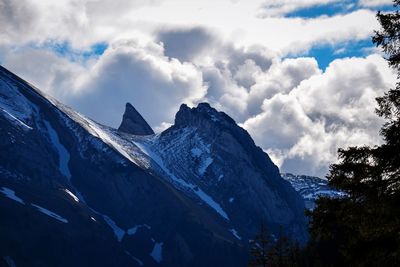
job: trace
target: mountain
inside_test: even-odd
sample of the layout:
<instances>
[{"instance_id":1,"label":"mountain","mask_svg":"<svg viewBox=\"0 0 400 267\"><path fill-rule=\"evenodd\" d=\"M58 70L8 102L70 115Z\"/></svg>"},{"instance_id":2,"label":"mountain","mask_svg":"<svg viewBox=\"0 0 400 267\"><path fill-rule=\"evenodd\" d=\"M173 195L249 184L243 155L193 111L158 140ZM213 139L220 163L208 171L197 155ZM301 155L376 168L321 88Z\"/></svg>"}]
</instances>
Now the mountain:
<instances>
[{"instance_id":1,"label":"mountain","mask_svg":"<svg viewBox=\"0 0 400 267\"><path fill-rule=\"evenodd\" d=\"M241 266L245 266L248 255L248 240L254 237L262 221L266 222L271 234L278 234L280 228L293 238L303 243L307 238L303 201L300 195L280 175L278 170L266 153L256 146L248 133L237 125L229 116L203 103L194 108L182 105L176 116L174 125L160 134L154 134L143 117L128 103L121 126L118 130L97 123L55 100L0 66L0 223L0 260L11 266Z\"/></svg>"},{"instance_id":2,"label":"mountain","mask_svg":"<svg viewBox=\"0 0 400 267\"><path fill-rule=\"evenodd\" d=\"M119 131L135 135L151 135L155 133L152 129L136 109L129 103L127 103L121 124L118 129Z\"/></svg>"},{"instance_id":3,"label":"mountain","mask_svg":"<svg viewBox=\"0 0 400 267\"><path fill-rule=\"evenodd\" d=\"M343 192L336 190L330 187L327 180L322 178L304 175L296 175L289 173L281 173L282 178L288 181L293 187L303 198L307 209L314 209L315 205L315 201L318 197L322 196L327 197L339 197L344 196Z\"/></svg>"}]
</instances>

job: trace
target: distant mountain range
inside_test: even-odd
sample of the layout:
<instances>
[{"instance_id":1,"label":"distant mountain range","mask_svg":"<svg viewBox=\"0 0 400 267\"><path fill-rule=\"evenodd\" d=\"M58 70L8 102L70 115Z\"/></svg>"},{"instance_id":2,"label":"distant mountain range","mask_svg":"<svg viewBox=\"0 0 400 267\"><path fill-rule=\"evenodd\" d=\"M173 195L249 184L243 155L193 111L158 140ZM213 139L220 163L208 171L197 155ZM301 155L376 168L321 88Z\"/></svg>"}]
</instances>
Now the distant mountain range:
<instances>
[{"instance_id":1,"label":"distant mountain range","mask_svg":"<svg viewBox=\"0 0 400 267\"><path fill-rule=\"evenodd\" d=\"M294 188L304 199L306 208L310 209L314 209L315 205L315 201L318 197L322 196L327 197L332 197L334 198L344 196L343 192L335 190L328 186L328 180L317 177L302 175L296 175L289 173L281 173L282 178L286 180L291 183Z\"/></svg>"},{"instance_id":2,"label":"distant mountain range","mask_svg":"<svg viewBox=\"0 0 400 267\"><path fill-rule=\"evenodd\" d=\"M176 115L174 125L157 135L132 105L128 104L120 127L115 129L99 124L55 100L7 70L0 68L0 258L10 266L233 266L245 266L248 256L248 242L257 232L261 222L266 222L271 234L278 234L279 229L300 242L307 241L306 219L304 215L304 202L300 195L307 196L302 186L306 184L314 197L312 181L297 183L294 176L284 175L288 182L282 178L277 167L263 150L256 146L250 135L223 112L219 112L204 102L193 108L182 105Z\"/></svg>"}]
</instances>

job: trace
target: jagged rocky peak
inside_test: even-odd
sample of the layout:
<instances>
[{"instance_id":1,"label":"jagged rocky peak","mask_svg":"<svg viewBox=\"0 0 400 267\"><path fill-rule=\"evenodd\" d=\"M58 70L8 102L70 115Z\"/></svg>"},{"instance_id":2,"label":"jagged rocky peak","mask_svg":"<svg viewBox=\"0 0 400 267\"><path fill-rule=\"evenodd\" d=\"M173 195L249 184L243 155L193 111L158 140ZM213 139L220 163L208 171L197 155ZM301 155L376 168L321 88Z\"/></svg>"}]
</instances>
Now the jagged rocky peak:
<instances>
[{"instance_id":1,"label":"jagged rocky peak","mask_svg":"<svg viewBox=\"0 0 400 267\"><path fill-rule=\"evenodd\" d=\"M204 123L204 122L208 123L231 124L236 124L235 121L223 112L218 111L212 107L207 103L199 103L197 107L191 108L186 105L187 104L182 104L178 112L175 117L175 126L179 127L180 126L198 126Z\"/></svg>"},{"instance_id":2,"label":"jagged rocky peak","mask_svg":"<svg viewBox=\"0 0 400 267\"><path fill-rule=\"evenodd\" d=\"M135 135L150 135L154 134L154 132L147 122L145 120L140 114L130 103L126 103L126 107L125 110L121 124L118 129L119 131Z\"/></svg>"},{"instance_id":3,"label":"jagged rocky peak","mask_svg":"<svg viewBox=\"0 0 400 267\"><path fill-rule=\"evenodd\" d=\"M247 149L253 150L251 149L261 150L255 144L248 132L237 124L233 119L224 112L218 111L207 103L199 103L197 107L190 108L186 104L182 104L175 117L175 125L166 131L166 133L182 128L191 127L196 128L199 133L203 133L205 138L213 138L216 132L223 132L228 133Z\"/></svg>"}]
</instances>

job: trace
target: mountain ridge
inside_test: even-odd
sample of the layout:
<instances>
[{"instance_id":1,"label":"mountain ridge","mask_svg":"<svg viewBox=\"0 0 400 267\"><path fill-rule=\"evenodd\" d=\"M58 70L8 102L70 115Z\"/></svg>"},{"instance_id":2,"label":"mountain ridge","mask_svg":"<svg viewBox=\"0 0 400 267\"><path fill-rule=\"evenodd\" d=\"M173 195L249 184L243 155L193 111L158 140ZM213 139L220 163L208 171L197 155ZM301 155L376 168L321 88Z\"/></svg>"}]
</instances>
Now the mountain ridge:
<instances>
[{"instance_id":1,"label":"mountain ridge","mask_svg":"<svg viewBox=\"0 0 400 267\"><path fill-rule=\"evenodd\" d=\"M297 175L290 173L281 173L282 178L288 181L299 194L303 197L305 204L306 208L311 210L315 208L315 201L320 197L325 197L336 198L341 197L345 195L345 193L332 188L328 185L328 180L313 176L305 175Z\"/></svg>"},{"instance_id":2,"label":"mountain ridge","mask_svg":"<svg viewBox=\"0 0 400 267\"><path fill-rule=\"evenodd\" d=\"M257 232L259 224L265 217L272 233L276 233L282 225L292 237L302 241L306 240L305 219L302 214L304 206L299 195L280 177L278 169L261 149L256 147L248 133L237 125L229 116L203 104L188 111L183 105L183 110L192 116L191 112L210 112L227 123L218 124L209 117L207 122L198 120L190 121L185 116L173 126L160 134L134 135L96 123L43 93L0 66L0 124L3 129L0 133L0 190L0 211L8 219L0 222L0 249L19 266L30 266L34 259L45 265L60 266L113 266L110 257L120 266L203 266L213 264L220 266L240 266L246 263L248 241ZM44 243L36 234L46 234L46 229L50 229ZM78 241L82 243L79 254L75 249ZM25 222L25 226L13 222L17 219ZM68 261L62 262L67 252L69 256ZM14 196L26 203L19 203Z\"/></svg>"}]
</instances>

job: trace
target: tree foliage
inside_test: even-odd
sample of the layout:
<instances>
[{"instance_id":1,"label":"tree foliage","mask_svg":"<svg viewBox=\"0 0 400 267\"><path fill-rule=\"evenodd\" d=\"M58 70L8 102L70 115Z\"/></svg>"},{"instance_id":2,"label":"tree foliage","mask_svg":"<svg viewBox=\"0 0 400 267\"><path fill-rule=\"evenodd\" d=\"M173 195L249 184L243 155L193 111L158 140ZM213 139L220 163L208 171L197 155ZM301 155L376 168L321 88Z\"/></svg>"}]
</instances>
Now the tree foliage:
<instances>
[{"instance_id":1,"label":"tree foliage","mask_svg":"<svg viewBox=\"0 0 400 267\"><path fill-rule=\"evenodd\" d=\"M269 266L270 262L268 252L269 247L271 242L270 239L269 235L267 231L266 224L262 223L260 227L259 233L257 234L253 240L250 240L250 259L248 265L250 267L265 267Z\"/></svg>"},{"instance_id":2,"label":"tree foliage","mask_svg":"<svg viewBox=\"0 0 400 267\"><path fill-rule=\"evenodd\" d=\"M281 237L266 250L262 254L265 260L262 265L249 265L253 266L310 266L314 267L359 266L400 266L400 16L399 12L400 0L394 0L395 11L377 14L377 18L381 26L380 30L376 31L372 39L375 44L382 49L389 64L398 74L396 86L377 99L376 113L386 121L380 131L383 140L382 144L374 146L349 147L338 151L339 162L330 166L330 172L327 177L331 186L346 193L343 197L337 198L321 197L316 202L316 208L312 211L307 211L310 221L310 241L306 247L300 248L286 239Z\"/></svg>"},{"instance_id":3,"label":"tree foliage","mask_svg":"<svg viewBox=\"0 0 400 267\"><path fill-rule=\"evenodd\" d=\"M285 235L283 228L280 229L279 236L274 240L271 239L266 227L266 224L262 223L260 229L259 233L255 236L254 240L250 240L250 259L248 265L250 267L289 267L306 266L303 257L304 253L298 244L294 242Z\"/></svg>"},{"instance_id":4,"label":"tree foliage","mask_svg":"<svg viewBox=\"0 0 400 267\"><path fill-rule=\"evenodd\" d=\"M328 177L330 185L347 193L345 197L337 199L322 198L317 201L316 209L310 213L310 226L311 240L310 247L323 266L400 266L400 83L397 82L396 87L388 91L384 96L377 98L378 107L375 112L386 120L380 132L383 138L383 144L372 147L352 147L339 150L339 163L331 165ZM400 5L400 0L393 1L397 10L389 13L378 12L377 18L381 25L381 30L375 32L373 42L382 49L390 66L397 71L399 80L400 76L400 15L398 9Z\"/></svg>"}]
</instances>

